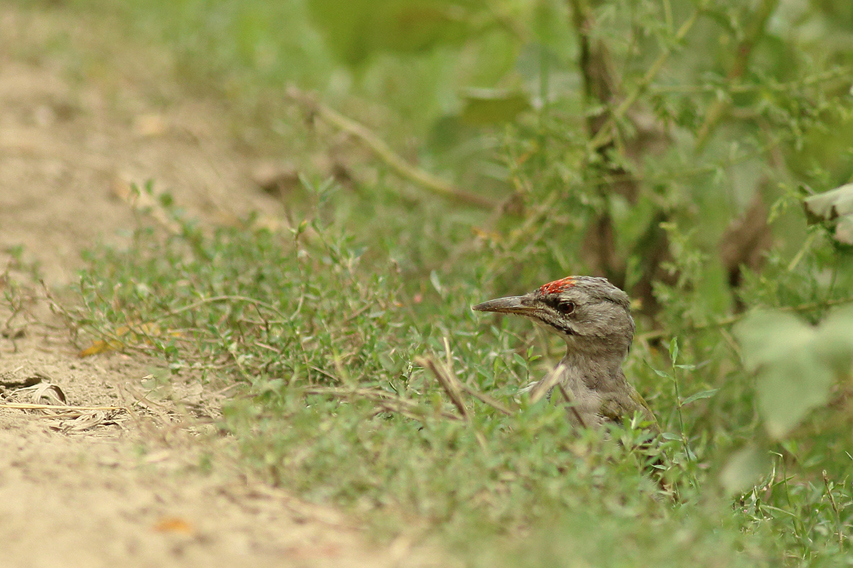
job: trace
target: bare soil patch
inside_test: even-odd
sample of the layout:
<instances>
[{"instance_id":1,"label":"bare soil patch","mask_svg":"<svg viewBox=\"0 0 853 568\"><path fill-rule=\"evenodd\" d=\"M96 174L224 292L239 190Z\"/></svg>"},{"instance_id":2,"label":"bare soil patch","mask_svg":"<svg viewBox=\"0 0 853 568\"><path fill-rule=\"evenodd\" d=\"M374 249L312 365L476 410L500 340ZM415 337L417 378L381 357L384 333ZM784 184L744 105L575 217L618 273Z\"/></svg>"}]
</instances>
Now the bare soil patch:
<instances>
[{"instance_id":1,"label":"bare soil patch","mask_svg":"<svg viewBox=\"0 0 853 568\"><path fill-rule=\"evenodd\" d=\"M217 434L213 426L221 393L209 393L191 376L164 385L151 378L157 362L115 353L80 359L61 329L41 325L52 321L43 301L28 306L42 322L17 317L0 340L0 404L35 404L63 394L66 403L81 410L47 413L41 409L0 408L0 539L4 542L4 566L372 566L429 565L423 558L416 560L404 541L377 549L346 517L331 509L307 504L287 493L251 479L235 458L234 441ZM130 183L155 179L158 187L168 189L188 212L210 223L225 222L254 210L275 215L281 206L249 181L258 155L236 150L221 108L215 102L181 98L179 86L162 77L132 75L146 64L129 59L127 70L107 69L101 82L75 80L67 58L54 57L43 48L57 37L85 42L87 23L70 21L50 12L27 12L6 5L0 8L0 205L0 266L11 280L28 278L11 263L11 247L24 246L24 259L38 262L49 289L59 289L74 282L83 250L103 241L120 245L134 223L134 212L120 196ZM0 324L11 316L11 306L0 302ZM49 383L58 388L35 392Z\"/></svg>"}]
</instances>

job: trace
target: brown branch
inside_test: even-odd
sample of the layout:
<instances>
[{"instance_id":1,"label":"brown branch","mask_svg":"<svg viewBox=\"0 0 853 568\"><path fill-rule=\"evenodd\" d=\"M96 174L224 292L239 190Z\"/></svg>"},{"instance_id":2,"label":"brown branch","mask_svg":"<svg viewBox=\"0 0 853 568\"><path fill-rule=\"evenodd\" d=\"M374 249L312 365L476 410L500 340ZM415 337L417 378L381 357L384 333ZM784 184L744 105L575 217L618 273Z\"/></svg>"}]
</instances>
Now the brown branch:
<instances>
[{"instance_id":1,"label":"brown branch","mask_svg":"<svg viewBox=\"0 0 853 568\"><path fill-rule=\"evenodd\" d=\"M610 118L589 143L592 149L597 150L612 142L612 126L623 117L640 96L649 86L672 53L672 48L664 50L650 66L647 71L632 91L612 114ZM696 8L679 29L676 33L674 44L682 41L693 26L701 12L701 8ZM572 0L573 3L579 0Z\"/></svg>"},{"instance_id":2,"label":"brown branch","mask_svg":"<svg viewBox=\"0 0 853 568\"><path fill-rule=\"evenodd\" d=\"M412 165L395 152L381 139L364 125L344 116L331 108L315 100L296 88L288 88L286 96L295 101L330 124L358 139L397 174L433 193L458 202L485 209L494 209L498 205L484 197L464 191L438 177Z\"/></svg>"},{"instance_id":3,"label":"brown branch","mask_svg":"<svg viewBox=\"0 0 853 568\"><path fill-rule=\"evenodd\" d=\"M746 71L755 46L758 41L764 33L767 21L777 6L779 0L763 0L758 10L751 26L737 47L735 59L727 75L727 80L732 87L736 86L740 79ZM696 153L701 153L705 146L711 133L719 123L725 113L731 105L729 101L716 99L707 110L705 119L697 134Z\"/></svg>"},{"instance_id":4,"label":"brown branch","mask_svg":"<svg viewBox=\"0 0 853 568\"><path fill-rule=\"evenodd\" d=\"M572 23L578 36L580 52L579 59L579 64L586 102L593 101L606 107L605 113L601 115L590 115L587 119L591 137L595 137L611 119L609 106L613 99L618 88L612 72L612 66L609 53L603 42L592 43L591 32L594 26L592 10L586 0L568 0L572 8Z\"/></svg>"},{"instance_id":5,"label":"brown branch","mask_svg":"<svg viewBox=\"0 0 853 568\"><path fill-rule=\"evenodd\" d=\"M579 40L579 59L578 64L584 90L584 104L605 109L597 113L587 112L587 125L590 139L596 139L607 125L613 123L612 108L618 87L612 69L609 51L602 41L593 41L591 33L595 25L593 13L587 0L568 0L572 8L572 23ZM626 176L625 182L596 186L602 208L587 228L582 248L584 258L592 272L605 275L618 286L623 284L617 274L623 271L617 267L615 238L608 196L611 191L619 191L631 202L636 201L637 183L619 164L614 163L611 151L615 146L612 139L592 150L598 155L598 166L588 169L594 174Z\"/></svg>"},{"instance_id":6,"label":"brown branch","mask_svg":"<svg viewBox=\"0 0 853 568\"><path fill-rule=\"evenodd\" d=\"M841 78L846 80L853 71L853 65L833 68L801 79L770 84L737 84L729 86L729 92L736 93L753 93L760 90L785 93L800 88L808 87ZM713 93L718 90L718 86L711 84L691 85L683 84L681 85L650 85L649 90L659 93L673 93L690 94Z\"/></svg>"},{"instance_id":7,"label":"brown branch","mask_svg":"<svg viewBox=\"0 0 853 568\"><path fill-rule=\"evenodd\" d=\"M587 228L582 247L582 256L592 272L606 276L617 286L625 287L626 261L617 251L616 243L617 239L611 212L610 195L616 193L623 196L631 203L636 203L641 187L641 178L621 165L615 152L625 153L617 144L618 124L645 91L666 63L674 48L667 45L625 98L617 105L617 81L613 74L607 47L601 41L593 42L591 31L595 25L593 11L588 0L569 0L572 10L572 22L580 43L579 67L584 86L585 102L605 110L596 114L588 114L587 120L589 135L588 149L597 155L590 169L599 180L595 184L602 208ZM657 309L657 302L652 291L652 282L662 277L661 264L670 257L668 237L660 227L660 222L668 218L670 212L661 208L653 218L643 238L636 242L631 254L644 259L641 276L630 293L640 298L648 313L653 314ZM677 45L686 37L701 13L701 8L696 8L674 34L672 45Z\"/></svg>"},{"instance_id":8,"label":"brown branch","mask_svg":"<svg viewBox=\"0 0 853 568\"><path fill-rule=\"evenodd\" d=\"M853 296L840 298L817 302L813 302L792 306L784 306L776 308L758 308L761 309L773 310L781 312L791 312L798 313L812 311L814 310L853 303ZM693 332L725 327L735 324L749 315L751 311L719 319L710 323L692 325L684 328L684 331ZM639 341L646 341L658 339L667 336L666 330L654 330L637 336Z\"/></svg>"},{"instance_id":9,"label":"brown branch","mask_svg":"<svg viewBox=\"0 0 853 568\"><path fill-rule=\"evenodd\" d=\"M773 244L773 234L768 222L768 208L764 202L762 188L767 182L760 182L749 207L742 215L731 221L719 241L719 257L728 276L728 283L734 297L734 312L739 313L746 309L746 305L738 292L743 282L743 268L757 273L764 264L767 254Z\"/></svg>"}]
</instances>

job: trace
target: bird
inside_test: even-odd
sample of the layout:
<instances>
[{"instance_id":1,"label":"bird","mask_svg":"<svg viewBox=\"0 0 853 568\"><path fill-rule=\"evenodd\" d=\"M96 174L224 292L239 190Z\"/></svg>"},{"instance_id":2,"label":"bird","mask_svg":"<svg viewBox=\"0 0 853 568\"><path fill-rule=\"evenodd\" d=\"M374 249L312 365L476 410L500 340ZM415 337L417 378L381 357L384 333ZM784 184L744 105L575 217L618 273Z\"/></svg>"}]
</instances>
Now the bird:
<instances>
[{"instance_id":1,"label":"bird","mask_svg":"<svg viewBox=\"0 0 853 568\"><path fill-rule=\"evenodd\" d=\"M546 390L549 394L556 387L571 403L569 417L579 427L601 428L610 423L623 424L624 420L639 416L644 426L655 434L660 432L655 416L643 398L626 379L622 367L631 347L636 326L630 312L630 296L604 278L588 276L569 276L546 284L525 295L496 298L473 306L474 311L521 315L528 318L547 331L561 337L567 345L566 354L554 371L530 387L531 393Z\"/></svg>"}]
</instances>

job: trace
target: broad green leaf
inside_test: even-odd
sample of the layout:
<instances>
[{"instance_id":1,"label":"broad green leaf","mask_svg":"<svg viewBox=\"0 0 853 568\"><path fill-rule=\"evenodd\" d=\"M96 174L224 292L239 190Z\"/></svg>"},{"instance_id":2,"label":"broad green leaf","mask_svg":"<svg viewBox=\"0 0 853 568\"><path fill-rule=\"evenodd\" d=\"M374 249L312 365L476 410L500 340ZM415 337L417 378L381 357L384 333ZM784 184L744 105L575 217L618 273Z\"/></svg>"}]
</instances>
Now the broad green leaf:
<instances>
[{"instance_id":1,"label":"broad green leaf","mask_svg":"<svg viewBox=\"0 0 853 568\"><path fill-rule=\"evenodd\" d=\"M754 446L747 446L734 453L729 459L720 476L720 482L727 493L731 495L741 493L753 486L770 465L766 452L761 450Z\"/></svg>"},{"instance_id":2,"label":"broad green leaf","mask_svg":"<svg viewBox=\"0 0 853 568\"><path fill-rule=\"evenodd\" d=\"M832 221L841 216L853 214L853 184L848 184L832 190L806 198L803 203L809 222L813 224L824 221Z\"/></svg>"},{"instance_id":3,"label":"broad green leaf","mask_svg":"<svg viewBox=\"0 0 853 568\"><path fill-rule=\"evenodd\" d=\"M840 219L836 227L835 233L834 235L836 240L845 244L853 244L853 217L848 215Z\"/></svg>"},{"instance_id":4,"label":"broad green leaf","mask_svg":"<svg viewBox=\"0 0 853 568\"><path fill-rule=\"evenodd\" d=\"M760 312L748 316L735 330L743 348L744 362L748 368L757 371L757 394L759 410L769 434L778 439L786 434L813 408L826 402L833 379L832 369L853 352L853 341L848 339L853 321L843 314L827 320L830 325L817 329L806 324L792 314L773 312Z\"/></svg>"},{"instance_id":5,"label":"broad green leaf","mask_svg":"<svg viewBox=\"0 0 853 568\"><path fill-rule=\"evenodd\" d=\"M474 126L487 125L511 121L520 113L530 108L527 95L519 91L512 91L488 89L470 89L463 93L464 105L461 116L461 121L466 124Z\"/></svg>"},{"instance_id":6,"label":"broad green leaf","mask_svg":"<svg viewBox=\"0 0 853 568\"><path fill-rule=\"evenodd\" d=\"M773 312L758 312L748 316L736 327L735 332L743 348L744 358L746 366L753 370L764 364L775 362L790 354L792 350L797 350L811 342L815 335L815 330L792 314Z\"/></svg>"},{"instance_id":7,"label":"broad green leaf","mask_svg":"<svg viewBox=\"0 0 853 568\"><path fill-rule=\"evenodd\" d=\"M815 342L818 351L838 376L849 376L853 362L853 306L847 306L834 310L830 314L820 326Z\"/></svg>"},{"instance_id":8,"label":"broad green leaf","mask_svg":"<svg viewBox=\"0 0 853 568\"><path fill-rule=\"evenodd\" d=\"M831 223L835 225L834 237L838 242L849 245L853 245L853 184L848 184L837 188L805 199L803 203L805 211L809 224L826 223Z\"/></svg>"},{"instance_id":9,"label":"broad green leaf","mask_svg":"<svg viewBox=\"0 0 853 568\"><path fill-rule=\"evenodd\" d=\"M828 365L821 361L816 351L812 348L793 349L785 358L762 367L759 373L757 383L758 406L768 432L772 437L779 439L789 432L810 410L826 402L833 377Z\"/></svg>"},{"instance_id":10,"label":"broad green leaf","mask_svg":"<svg viewBox=\"0 0 853 568\"><path fill-rule=\"evenodd\" d=\"M446 0L309 0L308 5L314 23L322 32L329 46L338 57L350 65L357 66L377 51L415 52L428 49L438 44L447 46L460 43L474 31L478 8L475 3Z\"/></svg>"}]
</instances>

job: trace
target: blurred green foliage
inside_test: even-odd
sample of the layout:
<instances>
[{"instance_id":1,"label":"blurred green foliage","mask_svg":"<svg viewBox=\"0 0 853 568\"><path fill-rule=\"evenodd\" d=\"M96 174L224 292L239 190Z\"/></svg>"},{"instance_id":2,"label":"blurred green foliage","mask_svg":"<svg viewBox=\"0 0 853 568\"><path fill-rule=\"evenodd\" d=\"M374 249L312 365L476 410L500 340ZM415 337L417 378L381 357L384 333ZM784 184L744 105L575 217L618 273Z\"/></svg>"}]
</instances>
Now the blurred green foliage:
<instances>
[{"instance_id":1,"label":"blurred green foliage","mask_svg":"<svg viewBox=\"0 0 853 568\"><path fill-rule=\"evenodd\" d=\"M466 1L77 0L62 8L84 14L100 8L120 17L137 41L158 41L174 55L177 74L209 96L223 96L271 136L281 154L298 157L305 190L284 203L294 221L292 233L223 229L210 237L182 218L183 235L165 237L142 227L131 251L96 251L83 279L77 325L98 337L130 322L159 321L183 334L148 338L175 373L202 373L208 381L240 381L246 392L227 407L225 425L243 441L247 462L307 496L342 502L381 525L382 518L413 519L479 563L519 566L664 564L837 566L850 563L852 427L849 310L828 315L829 307L853 302L849 249L834 239L834 218L809 224L801 206L810 195L848 184L853 176L853 15L847 3L827 1L511 0L493 3ZM626 370L659 415L682 503L657 502L639 457L595 433L571 434L557 406L516 403L517 388L544 375L562 348L523 323L472 316L469 304L500 294L523 292L568 273L604 273L637 297L638 333ZM410 161L500 205L488 213L446 203L354 151L344 156L348 187L321 180L311 158L333 152L334 134L301 123L281 94L293 84L365 124ZM473 399L471 424L446 418L454 409L414 357L448 356L461 380L520 411L508 417Z\"/></svg>"},{"instance_id":2,"label":"blurred green foliage","mask_svg":"<svg viewBox=\"0 0 853 568\"><path fill-rule=\"evenodd\" d=\"M745 366L759 372L757 385L758 405L770 435L777 439L785 436L803 417L808 411L827 402L834 379L848 377L853 359L853 311L849 308L831 313L819 328L815 329L791 314L779 313L754 313L738 325L737 334L743 347Z\"/></svg>"}]
</instances>

